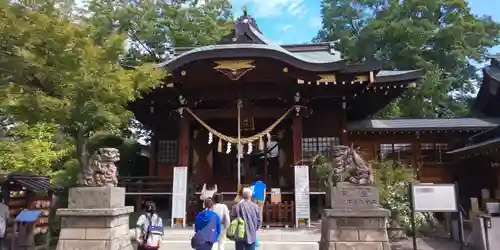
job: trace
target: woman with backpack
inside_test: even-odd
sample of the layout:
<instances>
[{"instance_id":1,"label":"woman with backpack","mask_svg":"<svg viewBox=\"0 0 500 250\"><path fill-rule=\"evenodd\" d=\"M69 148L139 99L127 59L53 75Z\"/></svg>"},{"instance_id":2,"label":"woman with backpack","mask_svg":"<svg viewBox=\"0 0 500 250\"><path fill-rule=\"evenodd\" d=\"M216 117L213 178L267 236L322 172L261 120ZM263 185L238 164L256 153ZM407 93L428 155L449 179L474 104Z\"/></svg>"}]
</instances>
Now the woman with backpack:
<instances>
[{"instance_id":1,"label":"woman with backpack","mask_svg":"<svg viewBox=\"0 0 500 250\"><path fill-rule=\"evenodd\" d=\"M219 216L214 212L212 211L215 204L214 200L211 198L207 198L204 202L204 209L197 214L195 222L195 233L191 240L191 248L198 250L211 250L213 246L218 240L219 236L221 232L221 225Z\"/></svg>"},{"instance_id":2,"label":"woman with backpack","mask_svg":"<svg viewBox=\"0 0 500 250\"><path fill-rule=\"evenodd\" d=\"M162 237L164 233L163 228L163 223L161 217L157 214L156 209L156 204L152 201L146 201L142 206L143 213L138 219L136 225L136 240L138 244L138 250L142 250L159 249L162 241Z\"/></svg>"}]
</instances>

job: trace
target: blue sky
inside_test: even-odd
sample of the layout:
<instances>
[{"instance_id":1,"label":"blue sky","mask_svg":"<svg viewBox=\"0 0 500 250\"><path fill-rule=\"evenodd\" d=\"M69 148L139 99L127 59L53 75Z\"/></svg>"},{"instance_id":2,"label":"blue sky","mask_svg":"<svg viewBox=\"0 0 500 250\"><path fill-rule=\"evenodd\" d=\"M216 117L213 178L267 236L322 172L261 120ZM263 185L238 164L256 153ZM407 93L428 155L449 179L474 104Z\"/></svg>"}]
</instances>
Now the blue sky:
<instances>
[{"instance_id":1,"label":"blue sky","mask_svg":"<svg viewBox=\"0 0 500 250\"><path fill-rule=\"evenodd\" d=\"M320 0L231 0L235 15L238 16L242 14L242 6L247 5L248 13L256 18L259 27L266 37L279 44L288 44L301 43L309 41L314 37L321 26ZM469 0L469 5L474 13L480 15L491 15L496 21L500 22L500 11L496 8L491 7L498 5L498 0ZM500 47L496 47L489 52L493 53L500 53Z\"/></svg>"}]
</instances>

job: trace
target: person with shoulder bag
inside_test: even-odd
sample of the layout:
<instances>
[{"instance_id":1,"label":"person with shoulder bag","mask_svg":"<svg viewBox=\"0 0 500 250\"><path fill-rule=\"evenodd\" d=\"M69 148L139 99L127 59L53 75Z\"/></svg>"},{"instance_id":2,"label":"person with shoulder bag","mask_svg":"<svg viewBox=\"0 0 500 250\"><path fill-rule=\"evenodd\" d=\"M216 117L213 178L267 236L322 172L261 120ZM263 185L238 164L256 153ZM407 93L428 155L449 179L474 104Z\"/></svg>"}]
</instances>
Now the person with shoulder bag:
<instances>
[{"instance_id":1,"label":"person with shoulder bag","mask_svg":"<svg viewBox=\"0 0 500 250\"><path fill-rule=\"evenodd\" d=\"M195 222L195 233L191 240L191 248L198 250L211 250L216 242L218 241L221 230L221 225L219 216L214 212L212 210L215 204L212 198L207 198L204 202L204 209L197 214Z\"/></svg>"},{"instance_id":2,"label":"person with shoulder bag","mask_svg":"<svg viewBox=\"0 0 500 250\"><path fill-rule=\"evenodd\" d=\"M156 204L152 201L148 201L144 203L142 208L144 212L137 220L135 234L136 232L136 240L138 244L138 250L148 250L159 249L162 242L162 238L164 234L163 222L161 218L156 211Z\"/></svg>"}]
</instances>

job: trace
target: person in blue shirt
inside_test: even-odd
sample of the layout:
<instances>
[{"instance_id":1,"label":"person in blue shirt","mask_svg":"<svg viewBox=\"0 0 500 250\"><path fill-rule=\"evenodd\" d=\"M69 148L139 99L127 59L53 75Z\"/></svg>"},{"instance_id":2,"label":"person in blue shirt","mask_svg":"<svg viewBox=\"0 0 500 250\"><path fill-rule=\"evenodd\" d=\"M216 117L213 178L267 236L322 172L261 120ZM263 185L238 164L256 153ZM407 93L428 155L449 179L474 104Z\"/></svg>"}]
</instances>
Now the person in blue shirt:
<instances>
[{"instance_id":1,"label":"person in blue shirt","mask_svg":"<svg viewBox=\"0 0 500 250\"><path fill-rule=\"evenodd\" d=\"M262 224L263 220L263 210L265 203L266 196L267 186L261 178L260 176L257 176L253 182L251 187L252 191L252 199L259 207L259 212L261 224Z\"/></svg>"},{"instance_id":2,"label":"person in blue shirt","mask_svg":"<svg viewBox=\"0 0 500 250\"><path fill-rule=\"evenodd\" d=\"M193 247L197 250L211 250L213 246L217 241L221 232L221 224L219 216L215 212L211 211L215 204L214 200L211 198L207 198L204 202L204 209L197 214L195 221L195 236L193 236L192 243Z\"/></svg>"}]
</instances>

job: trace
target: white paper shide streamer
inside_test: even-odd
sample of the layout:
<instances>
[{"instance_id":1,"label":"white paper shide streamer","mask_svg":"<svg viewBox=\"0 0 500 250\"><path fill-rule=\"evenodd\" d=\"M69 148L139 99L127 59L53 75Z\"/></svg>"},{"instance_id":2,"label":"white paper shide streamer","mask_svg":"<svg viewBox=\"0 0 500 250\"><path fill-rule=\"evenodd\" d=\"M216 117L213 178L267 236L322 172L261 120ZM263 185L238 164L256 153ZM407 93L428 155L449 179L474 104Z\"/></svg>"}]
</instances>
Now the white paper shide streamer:
<instances>
[{"instance_id":1,"label":"white paper shide streamer","mask_svg":"<svg viewBox=\"0 0 500 250\"><path fill-rule=\"evenodd\" d=\"M208 144L212 144L213 140L213 136L212 132L209 132L208 137Z\"/></svg>"}]
</instances>

